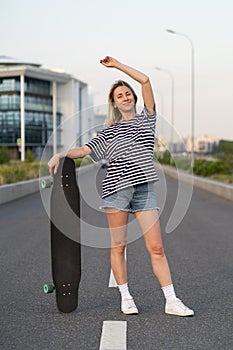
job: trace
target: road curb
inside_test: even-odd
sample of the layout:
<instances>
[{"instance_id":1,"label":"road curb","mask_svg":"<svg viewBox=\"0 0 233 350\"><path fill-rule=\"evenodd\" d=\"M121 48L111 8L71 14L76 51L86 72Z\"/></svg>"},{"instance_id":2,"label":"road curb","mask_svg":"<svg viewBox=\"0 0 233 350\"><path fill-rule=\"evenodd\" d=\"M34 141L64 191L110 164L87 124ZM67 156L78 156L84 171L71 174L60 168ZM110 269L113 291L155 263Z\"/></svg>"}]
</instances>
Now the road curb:
<instances>
[{"instance_id":1,"label":"road curb","mask_svg":"<svg viewBox=\"0 0 233 350\"><path fill-rule=\"evenodd\" d=\"M188 174L183 171L179 169L177 170L172 167L164 165L160 165L164 171L164 173L176 179L178 179L187 183L193 183L194 186L202 189L224 198L228 200L233 201L233 185L223 183L219 181L209 179L204 177Z\"/></svg>"},{"instance_id":2,"label":"road curb","mask_svg":"<svg viewBox=\"0 0 233 350\"><path fill-rule=\"evenodd\" d=\"M174 178L187 183L191 183L195 186L231 201L233 201L233 185L225 184L218 181L212 180L202 177L188 174L183 171L175 169L169 166L161 165L164 173ZM39 191L40 180L39 178L26 181L5 185L0 186L0 205L28 195ZM79 174L82 174L90 170L96 166L100 165L96 163L94 163L78 168Z\"/></svg>"}]
</instances>

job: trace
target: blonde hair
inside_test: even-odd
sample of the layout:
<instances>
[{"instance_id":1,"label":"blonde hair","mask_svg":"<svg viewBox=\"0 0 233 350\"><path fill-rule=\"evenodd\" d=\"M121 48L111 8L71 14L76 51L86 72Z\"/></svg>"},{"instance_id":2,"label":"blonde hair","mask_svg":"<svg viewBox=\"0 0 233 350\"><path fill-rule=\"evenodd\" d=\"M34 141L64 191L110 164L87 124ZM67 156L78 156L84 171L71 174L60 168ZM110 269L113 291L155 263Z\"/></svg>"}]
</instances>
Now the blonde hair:
<instances>
[{"instance_id":1,"label":"blonde hair","mask_svg":"<svg viewBox=\"0 0 233 350\"><path fill-rule=\"evenodd\" d=\"M131 91L133 95L135 102L135 111L136 113L136 108L137 98L136 94L130 85L126 82L122 80L117 80L112 86L109 93L108 100L108 112L107 117L104 123L105 128L106 127L114 125L115 123L119 123L122 118L122 114L121 113L117 107L114 107L114 92L116 88L120 86L124 86L128 87Z\"/></svg>"}]
</instances>

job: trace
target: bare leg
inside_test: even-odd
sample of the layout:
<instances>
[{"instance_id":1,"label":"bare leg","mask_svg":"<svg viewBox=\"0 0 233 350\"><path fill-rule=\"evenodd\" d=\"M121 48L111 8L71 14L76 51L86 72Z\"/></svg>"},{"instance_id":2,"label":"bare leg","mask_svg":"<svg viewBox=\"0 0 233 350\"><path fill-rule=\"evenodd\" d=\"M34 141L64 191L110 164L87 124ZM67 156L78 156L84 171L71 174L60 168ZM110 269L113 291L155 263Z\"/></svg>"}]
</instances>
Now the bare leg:
<instances>
[{"instance_id":1,"label":"bare leg","mask_svg":"<svg viewBox=\"0 0 233 350\"><path fill-rule=\"evenodd\" d=\"M157 210L146 210L144 211L135 212L135 215L143 233L146 246L151 258L151 262L153 271L159 282L162 287L167 286L172 284L172 281L169 266L164 252L162 240L161 235L159 220Z\"/></svg>"},{"instance_id":2,"label":"bare leg","mask_svg":"<svg viewBox=\"0 0 233 350\"><path fill-rule=\"evenodd\" d=\"M127 270L125 256L124 254L126 243L127 226L128 220L128 212L122 211L112 208L107 208L106 211L109 227L111 238L111 265L114 276L118 285L126 284L127 280Z\"/></svg>"}]
</instances>

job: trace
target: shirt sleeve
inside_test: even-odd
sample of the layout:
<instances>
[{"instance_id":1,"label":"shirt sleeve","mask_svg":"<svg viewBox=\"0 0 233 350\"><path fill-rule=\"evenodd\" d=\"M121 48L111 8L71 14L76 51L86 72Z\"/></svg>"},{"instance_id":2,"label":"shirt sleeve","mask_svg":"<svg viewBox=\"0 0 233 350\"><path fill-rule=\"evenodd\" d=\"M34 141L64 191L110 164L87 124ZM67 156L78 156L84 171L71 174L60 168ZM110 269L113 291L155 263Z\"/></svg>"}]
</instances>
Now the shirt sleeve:
<instances>
[{"instance_id":1,"label":"shirt sleeve","mask_svg":"<svg viewBox=\"0 0 233 350\"><path fill-rule=\"evenodd\" d=\"M106 156L106 136L104 130L104 128L97 136L92 139L87 143L86 144L91 150L92 151L90 155L91 157L94 161L98 161L105 158Z\"/></svg>"},{"instance_id":2,"label":"shirt sleeve","mask_svg":"<svg viewBox=\"0 0 233 350\"><path fill-rule=\"evenodd\" d=\"M144 107L141 114L142 116L149 125L152 131L153 135L155 134L155 129L157 116L156 109L156 107L154 113L152 114L150 114L145 105Z\"/></svg>"}]
</instances>

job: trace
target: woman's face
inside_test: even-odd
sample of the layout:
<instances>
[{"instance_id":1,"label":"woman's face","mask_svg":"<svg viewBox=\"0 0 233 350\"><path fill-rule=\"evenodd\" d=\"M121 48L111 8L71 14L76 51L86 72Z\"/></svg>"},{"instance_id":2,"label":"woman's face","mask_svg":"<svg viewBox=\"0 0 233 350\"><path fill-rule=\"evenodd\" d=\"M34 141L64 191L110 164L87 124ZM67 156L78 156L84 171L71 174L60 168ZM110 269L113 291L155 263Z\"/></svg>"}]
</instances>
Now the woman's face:
<instances>
[{"instance_id":1,"label":"woman's face","mask_svg":"<svg viewBox=\"0 0 233 350\"><path fill-rule=\"evenodd\" d=\"M122 112L128 112L135 109L135 102L133 94L131 90L126 86L118 86L114 91L113 97L114 99L114 107L116 107Z\"/></svg>"}]
</instances>

